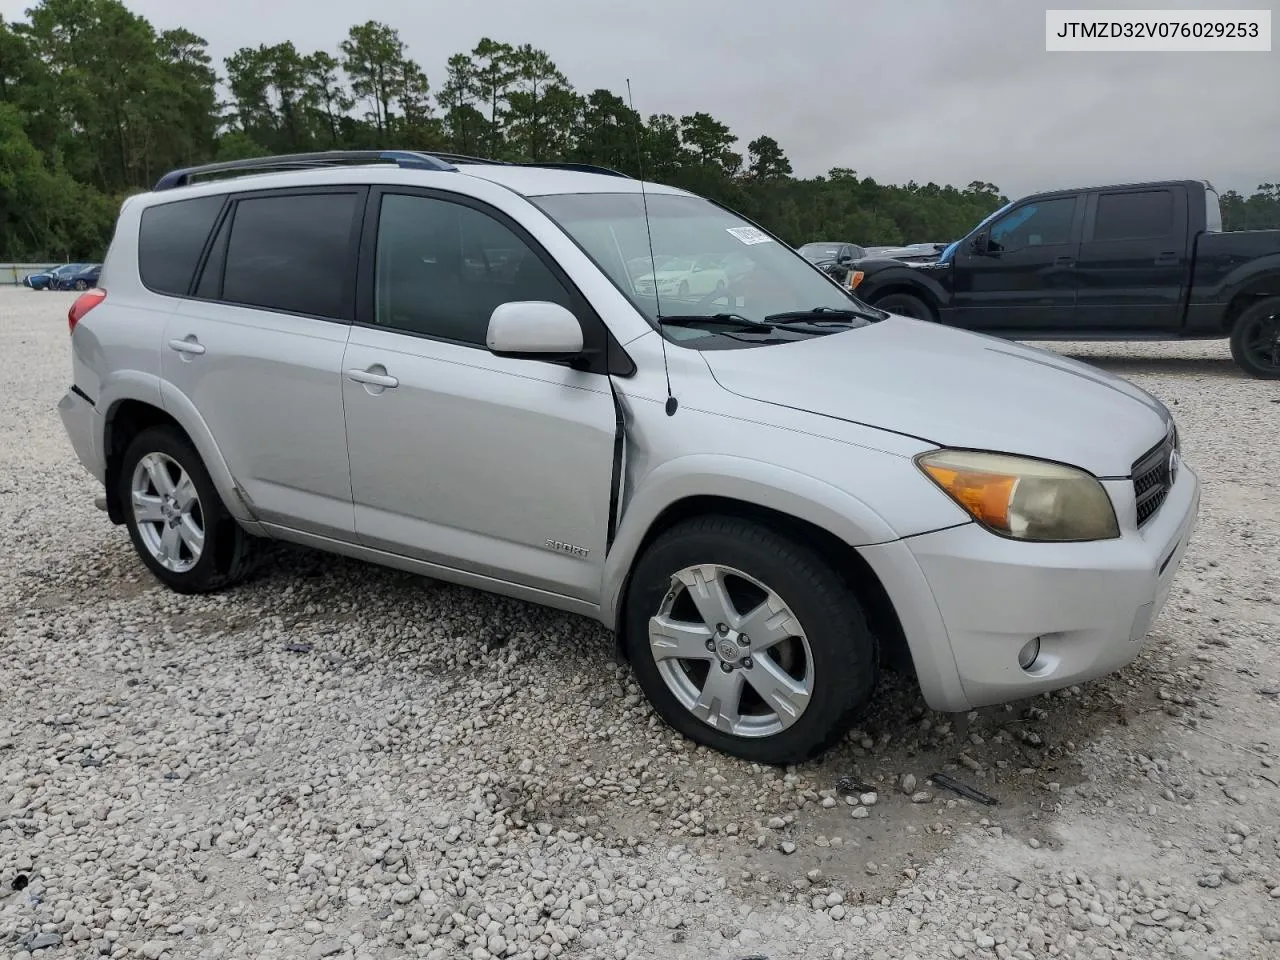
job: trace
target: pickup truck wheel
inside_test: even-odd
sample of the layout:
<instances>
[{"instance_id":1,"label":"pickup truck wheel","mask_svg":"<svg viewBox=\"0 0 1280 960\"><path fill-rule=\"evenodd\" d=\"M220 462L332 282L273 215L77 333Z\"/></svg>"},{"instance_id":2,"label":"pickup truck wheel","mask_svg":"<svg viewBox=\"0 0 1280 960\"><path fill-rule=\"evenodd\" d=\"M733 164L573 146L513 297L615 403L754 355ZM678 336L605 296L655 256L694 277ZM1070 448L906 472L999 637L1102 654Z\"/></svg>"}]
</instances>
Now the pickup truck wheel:
<instances>
[{"instance_id":1,"label":"pickup truck wheel","mask_svg":"<svg viewBox=\"0 0 1280 960\"><path fill-rule=\"evenodd\" d=\"M126 524L135 549L149 570L167 586L179 593L205 593L225 588L246 577L250 570L253 540L226 510L201 459L185 436L174 428L161 426L145 429L137 435L126 450L119 471L118 501L124 505Z\"/></svg>"},{"instance_id":2,"label":"pickup truck wheel","mask_svg":"<svg viewBox=\"0 0 1280 960\"><path fill-rule=\"evenodd\" d=\"M1268 379L1280 379L1280 297L1269 297L1258 302L1243 312L1237 319L1233 328L1230 343L1233 358L1238 365L1253 377Z\"/></svg>"},{"instance_id":3,"label":"pickup truck wheel","mask_svg":"<svg viewBox=\"0 0 1280 960\"><path fill-rule=\"evenodd\" d=\"M921 299L913 295L904 293L893 293L875 301L874 306L892 313L925 321L935 321L936 317L930 307Z\"/></svg>"},{"instance_id":4,"label":"pickup truck wheel","mask_svg":"<svg viewBox=\"0 0 1280 960\"><path fill-rule=\"evenodd\" d=\"M877 682L878 646L856 596L842 578L811 549L765 526L732 517L710 516L684 522L663 533L642 556L632 575L624 616L624 641L639 683L661 717L673 728L698 743L750 761L772 764L796 763L820 753L839 739L869 702Z\"/></svg>"}]
</instances>

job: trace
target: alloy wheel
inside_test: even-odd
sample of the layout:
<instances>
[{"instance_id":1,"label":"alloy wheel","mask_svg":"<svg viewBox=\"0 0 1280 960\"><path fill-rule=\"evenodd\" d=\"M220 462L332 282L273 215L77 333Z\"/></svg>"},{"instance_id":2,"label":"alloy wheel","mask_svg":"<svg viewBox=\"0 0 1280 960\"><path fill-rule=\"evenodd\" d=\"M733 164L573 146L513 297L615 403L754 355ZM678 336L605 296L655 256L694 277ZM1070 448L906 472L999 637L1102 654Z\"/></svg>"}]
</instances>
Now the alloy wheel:
<instances>
[{"instance_id":1,"label":"alloy wheel","mask_svg":"<svg viewBox=\"0 0 1280 960\"><path fill-rule=\"evenodd\" d=\"M813 692L814 668L810 644L798 619L777 593L762 582L738 570L718 564L700 564L676 572L656 614L649 621L649 645L661 678L681 705L708 726L737 736L753 738L773 736L794 724L807 708Z\"/></svg>"},{"instance_id":2,"label":"alloy wheel","mask_svg":"<svg viewBox=\"0 0 1280 960\"><path fill-rule=\"evenodd\" d=\"M1240 343L1242 350L1249 359L1263 369L1280 372L1280 311L1253 318L1242 332Z\"/></svg>"},{"instance_id":3,"label":"alloy wheel","mask_svg":"<svg viewBox=\"0 0 1280 960\"><path fill-rule=\"evenodd\" d=\"M205 540L204 514L197 490L191 476L176 460L163 453L153 452L143 457L135 467L131 483L132 508L140 539L153 558L165 569L177 573L189 572L202 558Z\"/></svg>"}]
</instances>

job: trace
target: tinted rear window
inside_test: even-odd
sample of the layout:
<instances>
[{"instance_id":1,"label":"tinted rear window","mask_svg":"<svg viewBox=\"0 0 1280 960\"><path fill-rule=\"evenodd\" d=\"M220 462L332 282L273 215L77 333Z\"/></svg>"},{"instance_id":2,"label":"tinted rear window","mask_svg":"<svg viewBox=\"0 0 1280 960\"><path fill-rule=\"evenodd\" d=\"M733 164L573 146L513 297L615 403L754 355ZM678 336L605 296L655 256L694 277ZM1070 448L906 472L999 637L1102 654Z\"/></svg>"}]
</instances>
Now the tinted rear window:
<instances>
[{"instance_id":1,"label":"tinted rear window","mask_svg":"<svg viewBox=\"0 0 1280 960\"><path fill-rule=\"evenodd\" d=\"M1212 188L1206 188L1205 193L1206 219L1206 231L1211 232L1221 232L1223 228L1219 195Z\"/></svg>"},{"instance_id":2,"label":"tinted rear window","mask_svg":"<svg viewBox=\"0 0 1280 960\"><path fill-rule=\"evenodd\" d=\"M346 306L353 283L355 264L351 243L353 222L357 198L355 194L328 193L241 199L236 206L226 258L221 299L234 303L325 318L344 319L350 313Z\"/></svg>"},{"instance_id":3,"label":"tinted rear window","mask_svg":"<svg viewBox=\"0 0 1280 960\"><path fill-rule=\"evenodd\" d=\"M186 295L206 241L224 201L224 196L216 195L156 205L144 210L141 217L139 240L139 270L143 285L156 292L180 296Z\"/></svg>"},{"instance_id":4,"label":"tinted rear window","mask_svg":"<svg viewBox=\"0 0 1280 960\"><path fill-rule=\"evenodd\" d=\"M1160 238L1168 236L1173 232L1174 200L1172 192L1165 190L1147 192L1099 195L1093 237L1097 240Z\"/></svg>"}]
</instances>

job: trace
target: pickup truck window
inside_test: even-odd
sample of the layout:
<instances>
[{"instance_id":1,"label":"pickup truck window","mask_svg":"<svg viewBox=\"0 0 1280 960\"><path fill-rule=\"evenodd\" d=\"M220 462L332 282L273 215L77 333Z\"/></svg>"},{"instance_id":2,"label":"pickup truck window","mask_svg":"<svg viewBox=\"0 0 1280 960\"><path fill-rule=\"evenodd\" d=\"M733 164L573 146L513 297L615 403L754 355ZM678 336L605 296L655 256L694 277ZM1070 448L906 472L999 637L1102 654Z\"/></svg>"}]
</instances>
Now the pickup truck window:
<instances>
[{"instance_id":1,"label":"pickup truck window","mask_svg":"<svg viewBox=\"0 0 1280 960\"><path fill-rule=\"evenodd\" d=\"M1035 202L1016 208L993 223L990 231L991 249L1009 251L1037 245L1067 243L1071 240L1072 224L1076 202L1075 198L1070 197Z\"/></svg>"},{"instance_id":2,"label":"pickup truck window","mask_svg":"<svg viewBox=\"0 0 1280 960\"><path fill-rule=\"evenodd\" d=\"M1205 194L1206 224L1206 231L1214 233L1221 232L1223 228L1219 195L1215 190L1206 187Z\"/></svg>"},{"instance_id":3,"label":"pickup truck window","mask_svg":"<svg viewBox=\"0 0 1280 960\"><path fill-rule=\"evenodd\" d=\"M1168 190L1102 194L1098 198L1093 237L1097 241L1162 238L1174 233L1174 195Z\"/></svg>"}]
</instances>

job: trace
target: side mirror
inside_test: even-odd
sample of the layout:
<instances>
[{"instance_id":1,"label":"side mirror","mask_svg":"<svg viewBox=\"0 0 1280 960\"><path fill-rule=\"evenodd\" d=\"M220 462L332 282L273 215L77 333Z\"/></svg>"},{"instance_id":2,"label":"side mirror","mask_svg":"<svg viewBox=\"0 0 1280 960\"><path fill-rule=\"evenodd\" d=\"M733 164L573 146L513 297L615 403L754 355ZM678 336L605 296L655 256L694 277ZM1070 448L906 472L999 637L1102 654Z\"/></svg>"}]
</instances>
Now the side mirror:
<instances>
[{"instance_id":1,"label":"side mirror","mask_svg":"<svg viewBox=\"0 0 1280 960\"><path fill-rule=\"evenodd\" d=\"M970 252L976 255L984 255L990 252L990 246L989 235L984 232L974 237L970 242L969 246Z\"/></svg>"},{"instance_id":2,"label":"side mirror","mask_svg":"<svg viewBox=\"0 0 1280 960\"><path fill-rule=\"evenodd\" d=\"M839 257L837 262L841 264L848 264L853 262L854 258L851 254L845 253Z\"/></svg>"},{"instance_id":3,"label":"side mirror","mask_svg":"<svg viewBox=\"0 0 1280 960\"><path fill-rule=\"evenodd\" d=\"M543 301L522 301L501 304L492 312L487 331L486 344L492 354L506 357L540 359L570 359L580 355L584 347L582 328L574 314L561 305Z\"/></svg>"}]
</instances>

